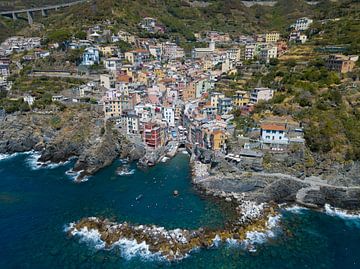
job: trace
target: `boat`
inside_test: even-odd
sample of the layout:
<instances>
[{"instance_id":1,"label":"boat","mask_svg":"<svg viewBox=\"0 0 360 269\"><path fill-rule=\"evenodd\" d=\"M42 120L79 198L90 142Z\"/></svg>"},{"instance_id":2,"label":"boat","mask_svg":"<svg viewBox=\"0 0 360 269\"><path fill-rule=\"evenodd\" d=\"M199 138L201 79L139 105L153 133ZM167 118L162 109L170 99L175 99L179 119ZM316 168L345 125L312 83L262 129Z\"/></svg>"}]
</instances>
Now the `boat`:
<instances>
[{"instance_id":1,"label":"boat","mask_svg":"<svg viewBox=\"0 0 360 269\"><path fill-rule=\"evenodd\" d=\"M140 200L143 196L143 194L141 194L136 197L136 201Z\"/></svg>"}]
</instances>

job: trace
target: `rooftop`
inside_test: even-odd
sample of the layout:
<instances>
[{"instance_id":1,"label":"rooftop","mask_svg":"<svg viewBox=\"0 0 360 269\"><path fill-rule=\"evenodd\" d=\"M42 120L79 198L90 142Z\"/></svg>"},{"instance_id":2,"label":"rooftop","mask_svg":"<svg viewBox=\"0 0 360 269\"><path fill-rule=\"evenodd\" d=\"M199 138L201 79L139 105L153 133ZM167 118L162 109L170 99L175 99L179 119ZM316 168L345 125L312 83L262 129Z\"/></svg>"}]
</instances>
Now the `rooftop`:
<instances>
[{"instance_id":1,"label":"rooftop","mask_svg":"<svg viewBox=\"0 0 360 269\"><path fill-rule=\"evenodd\" d=\"M285 124L262 124L261 127L262 130L268 130L281 131L285 131L286 129Z\"/></svg>"}]
</instances>

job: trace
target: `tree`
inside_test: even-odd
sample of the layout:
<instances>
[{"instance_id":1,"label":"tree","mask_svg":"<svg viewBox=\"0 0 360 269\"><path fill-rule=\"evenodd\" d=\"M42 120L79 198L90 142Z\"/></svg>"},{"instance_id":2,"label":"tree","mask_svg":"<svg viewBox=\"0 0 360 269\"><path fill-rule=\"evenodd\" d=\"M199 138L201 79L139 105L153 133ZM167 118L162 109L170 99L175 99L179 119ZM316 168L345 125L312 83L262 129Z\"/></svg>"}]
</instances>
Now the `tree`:
<instances>
[{"instance_id":1,"label":"tree","mask_svg":"<svg viewBox=\"0 0 360 269\"><path fill-rule=\"evenodd\" d=\"M71 32L69 30L61 29L57 29L59 30L55 30L49 33L48 32L47 38L49 42L61 43L62 42L69 40L72 36Z\"/></svg>"},{"instance_id":2,"label":"tree","mask_svg":"<svg viewBox=\"0 0 360 269\"><path fill-rule=\"evenodd\" d=\"M74 38L82 39L82 40L87 38L87 33L83 31L80 31L76 32L74 36L76 37Z\"/></svg>"}]
</instances>

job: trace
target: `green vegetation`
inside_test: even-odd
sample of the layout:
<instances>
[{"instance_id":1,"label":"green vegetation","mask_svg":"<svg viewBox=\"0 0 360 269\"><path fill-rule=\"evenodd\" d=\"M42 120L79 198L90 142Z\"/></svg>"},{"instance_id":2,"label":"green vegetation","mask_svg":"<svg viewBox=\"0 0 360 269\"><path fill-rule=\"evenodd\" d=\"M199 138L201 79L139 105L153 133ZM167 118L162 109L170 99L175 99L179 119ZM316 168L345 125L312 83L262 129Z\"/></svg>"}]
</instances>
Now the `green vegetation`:
<instances>
[{"instance_id":1,"label":"green vegetation","mask_svg":"<svg viewBox=\"0 0 360 269\"><path fill-rule=\"evenodd\" d=\"M19 111L21 112L25 112L30 110L30 108L28 104L21 99L20 99L1 98L0 99L0 109L4 109L7 113L11 113Z\"/></svg>"},{"instance_id":2,"label":"green vegetation","mask_svg":"<svg viewBox=\"0 0 360 269\"><path fill-rule=\"evenodd\" d=\"M138 24L142 18L148 16L157 18L159 22L165 26L169 33L163 38L180 38L180 41L194 41L194 33L206 30L215 30L227 32L234 36L244 32L250 34L272 30L286 32L287 27L296 19L302 16L312 17L316 19L321 19L339 17L350 14L349 18L359 18L355 11L359 9L359 3L354 0L342 0L335 3L328 0L322 0L320 4L316 6L306 4L305 0L279 0L275 7L254 6L250 8L245 7L241 1L230 0L226 1L215 0L205 1L200 5L193 1L173 0L148 1L142 0L125 1L115 0L93 0L72 7L60 12L50 12L49 18L36 18L49 30L47 34L50 41L62 41L70 36L84 37L84 30L93 25L111 19L114 23L111 27L113 31L123 29L131 32L140 33ZM0 37L10 34L14 24L11 20L3 19L8 22L0 31ZM25 6L27 1L22 1Z\"/></svg>"},{"instance_id":3,"label":"green vegetation","mask_svg":"<svg viewBox=\"0 0 360 269\"><path fill-rule=\"evenodd\" d=\"M133 48L131 44L121 40L118 42L116 43L118 44L116 44L122 53L127 52L133 49Z\"/></svg>"},{"instance_id":4,"label":"green vegetation","mask_svg":"<svg viewBox=\"0 0 360 269\"><path fill-rule=\"evenodd\" d=\"M52 94L50 95L59 94L63 90L65 90L83 84L82 80L66 78L57 78L39 77L17 76L12 77L13 82L12 94L17 94L27 93L37 97L40 97L46 94Z\"/></svg>"},{"instance_id":5,"label":"green vegetation","mask_svg":"<svg viewBox=\"0 0 360 269\"><path fill-rule=\"evenodd\" d=\"M350 87L352 79L340 81L340 75L329 71L324 67L324 61L320 58L309 61L306 65L298 65L292 61L286 62L282 62L278 65L274 67L270 67L268 72L255 74L251 80L249 80L246 86L250 88L256 86L260 80L262 85L273 88L278 89L273 99L268 102L261 103L256 106L254 118L260 118L270 111L272 115L283 116L291 116L304 125L305 129L305 137L307 145L312 152L324 154L329 158L333 160L343 161L350 160L360 160L360 93L354 88ZM235 118L235 122L240 129L247 130L249 119L234 112Z\"/></svg>"},{"instance_id":6,"label":"green vegetation","mask_svg":"<svg viewBox=\"0 0 360 269\"><path fill-rule=\"evenodd\" d=\"M66 29L56 29L58 30L50 31L47 35L47 41L51 43L56 43L63 42L68 40L72 37L72 33L68 30ZM76 35L78 33L77 31Z\"/></svg>"}]
</instances>

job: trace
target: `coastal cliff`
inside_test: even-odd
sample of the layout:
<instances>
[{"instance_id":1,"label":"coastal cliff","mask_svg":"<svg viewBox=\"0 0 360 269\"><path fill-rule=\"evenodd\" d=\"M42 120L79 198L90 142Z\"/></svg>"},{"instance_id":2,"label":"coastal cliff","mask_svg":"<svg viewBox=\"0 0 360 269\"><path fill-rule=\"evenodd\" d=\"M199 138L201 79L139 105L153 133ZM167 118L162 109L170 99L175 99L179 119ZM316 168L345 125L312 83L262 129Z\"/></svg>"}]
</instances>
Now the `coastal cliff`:
<instances>
[{"instance_id":1,"label":"coastal cliff","mask_svg":"<svg viewBox=\"0 0 360 269\"><path fill-rule=\"evenodd\" d=\"M304 206L312 208L323 208L327 204L336 207L348 210L359 210L360 206L360 187L358 174L356 172L359 166L356 162L345 164L319 162L318 167L304 169L304 161L298 155L297 160L294 156L288 155L288 158L283 158L283 163L273 158L273 166L264 165L260 168L258 160L255 166L250 166L245 169L242 167L229 162L220 157L214 157L206 162L204 162L204 153L193 160L193 182L199 189L203 190L206 194L231 200L234 194L244 194L246 199L260 203L273 201L279 204L284 203L297 203Z\"/></svg>"},{"instance_id":2,"label":"coastal cliff","mask_svg":"<svg viewBox=\"0 0 360 269\"><path fill-rule=\"evenodd\" d=\"M102 168L109 165L117 158L128 158L131 160L138 160L144 153L144 149L139 146L129 142L114 126L113 122L105 122L101 114L88 108L82 108L80 112L77 108L68 108L64 111L60 111L48 113L27 113L16 115L10 115L0 123L0 153L9 154L34 150L39 152L41 156L37 161L43 164L64 162L73 157L78 158L72 171L80 173L76 180L81 180L85 177L94 174Z\"/></svg>"}]
</instances>

